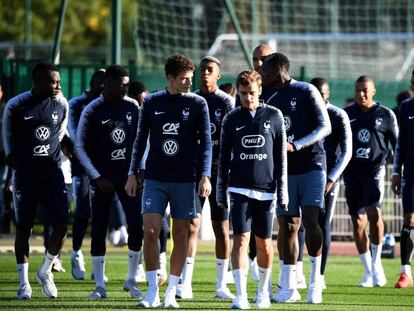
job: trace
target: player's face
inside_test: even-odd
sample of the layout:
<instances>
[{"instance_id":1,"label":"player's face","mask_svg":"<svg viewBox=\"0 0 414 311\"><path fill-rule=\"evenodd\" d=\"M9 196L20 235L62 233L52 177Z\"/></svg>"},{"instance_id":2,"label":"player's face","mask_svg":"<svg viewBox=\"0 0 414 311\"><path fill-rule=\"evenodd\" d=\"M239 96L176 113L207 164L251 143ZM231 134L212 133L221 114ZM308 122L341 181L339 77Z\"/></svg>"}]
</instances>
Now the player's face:
<instances>
[{"instance_id":1,"label":"player's face","mask_svg":"<svg viewBox=\"0 0 414 311\"><path fill-rule=\"evenodd\" d=\"M121 99L127 94L129 82L129 78L128 76L125 76L116 78L110 79L108 79L105 84L105 94L110 96L112 99L117 100Z\"/></svg>"},{"instance_id":2,"label":"player's face","mask_svg":"<svg viewBox=\"0 0 414 311\"><path fill-rule=\"evenodd\" d=\"M60 73L56 71L48 71L46 75L43 77L38 77L37 81L36 82L36 87L40 96L44 98L59 95L61 92L60 77Z\"/></svg>"},{"instance_id":3,"label":"player's face","mask_svg":"<svg viewBox=\"0 0 414 311\"><path fill-rule=\"evenodd\" d=\"M376 91L375 88L373 81L368 81L366 82L360 82L355 84L355 98L356 102L360 105L366 106L367 105L371 105L373 101L373 97L374 97Z\"/></svg>"},{"instance_id":4,"label":"player's face","mask_svg":"<svg viewBox=\"0 0 414 311\"><path fill-rule=\"evenodd\" d=\"M278 87L282 85L283 85L283 79L284 71L285 69L280 66L276 65L276 66L273 65L269 62L264 62L261 68L260 73L262 77L263 81L263 85L268 86Z\"/></svg>"},{"instance_id":5,"label":"player's face","mask_svg":"<svg viewBox=\"0 0 414 311\"><path fill-rule=\"evenodd\" d=\"M328 103L328 101L330 94L330 89L328 84L326 83L322 85L320 91L322 97L325 103Z\"/></svg>"},{"instance_id":6,"label":"player's face","mask_svg":"<svg viewBox=\"0 0 414 311\"><path fill-rule=\"evenodd\" d=\"M220 69L218 65L214 62L205 62L200 64L200 70L199 75L202 86L211 87L217 86L217 81L219 80L220 76Z\"/></svg>"},{"instance_id":7,"label":"player's face","mask_svg":"<svg viewBox=\"0 0 414 311\"><path fill-rule=\"evenodd\" d=\"M168 79L170 84L171 90L174 93L185 93L189 92L192 84L193 72L192 70L187 70L189 71L184 71L179 74L175 78L171 75L168 75Z\"/></svg>"},{"instance_id":8,"label":"player's face","mask_svg":"<svg viewBox=\"0 0 414 311\"><path fill-rule=\"evenodd\" d=\"M255 111L259 105L259 97L261 93L261 87L258 86L257 81L246 86L242 85L239 85L238 90L242 106L242 107L247 109L250 111Z\"/></svg>"},{"instance_id":9,"label":"player's face","mask_svg":"<svg viewBox=\"0 0 414 311\"><path fill-rule=\"evenodd\" d=\"M252 58L253 62L254 69L258 72L261 68L263 64L265 58L269 55L273 53L273 52L271 49L267 48L259 48L254 50Z\"/></svg>"}]
</instances>

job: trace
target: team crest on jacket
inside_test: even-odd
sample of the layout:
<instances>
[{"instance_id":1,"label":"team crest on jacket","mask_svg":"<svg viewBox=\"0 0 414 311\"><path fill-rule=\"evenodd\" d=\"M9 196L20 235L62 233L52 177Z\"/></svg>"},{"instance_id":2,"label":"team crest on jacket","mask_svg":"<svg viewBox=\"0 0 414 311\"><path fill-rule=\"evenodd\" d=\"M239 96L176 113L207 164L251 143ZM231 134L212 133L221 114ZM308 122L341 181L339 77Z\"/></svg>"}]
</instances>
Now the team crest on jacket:
<instances>
[{"instance_id":1,"label":"team crest on jacket","mask_svg":"<svg viewBox=\"0 0 414 311\"><path fill-rule=\"evenodd\" d=\"M270 131L271 126L270 121L271 120L266 120L263 125L264 125L264 131L265 133L269 133Z\"/></svg>"},{"instance_id":2,"label":"team crest on jacket","mask_svg":"<svg viewBox=\"0 0 414 311\"><path fill-rule=\"evenodd\" d=\"M221 112L221 108L219 108L215 110L214 115L217 122L219 122L221 119L222 114Z\"/></svg>"},{"instance_id":3,"label":"team crest on jacket","mask_svg":"<svg viewBox=\"0 0 414 311\"><path fill-rule=\"evenodd\" d=\"M129 126L132 122L132 113L128 111L126 114L127 125L128 124Z\"/></svg>"},{"instance_id":4,"label":"team crest on jacket","mask_svg":"<svg viewBox=\"0 0 414 311\"><path fill-rule=\"evenodd\" d=\"M381 126L383 119L379 117L375 120L375 128L378 129L379 129L380 125Z\"/></svg>"},{"instance_id":5,"label":"team crest on jacket","mask_svg":"<svg viewBox=\"0 0 414 311\"><path fill-rule=\"evenodd\" d=\"M296 110L296 104L297 106L296 98L292 98L292 100L290 102L291 109L292 111Z\"/></svg>"},{"instance_id":6,"label":"team crest on jacket","mask_svg":"<svg viewBox=\"0 0 414 311\"><path fill-rule=\"evenodd\" d=\"M283 119L284 119L285 129L287 131L290 129L291 125L291 120L289 116L284 116Z\"/></svg>"},{"instance_id":7,"label":"team crest on jacket","mask_svg":"<svg viewBox=\"0 0 414 311\"><path fill-rule=\"evenodd\" d=\"M53 111L52 115L51 116L53 124L57 124L58 120L58 115L57 111Z\"/></svg>"},{"instance_id":8,"label":"team crest on jacket","mask_svg":"<svg viewBox=\"0 0 414 311\"><path fill-rule=\"evenodd\" d=\"M184 108L182 112L184 122L185 120L186 122L189 118L190 112L189 110L191 110L187 107L185 108Z\"/></svg>"}]
</instances>

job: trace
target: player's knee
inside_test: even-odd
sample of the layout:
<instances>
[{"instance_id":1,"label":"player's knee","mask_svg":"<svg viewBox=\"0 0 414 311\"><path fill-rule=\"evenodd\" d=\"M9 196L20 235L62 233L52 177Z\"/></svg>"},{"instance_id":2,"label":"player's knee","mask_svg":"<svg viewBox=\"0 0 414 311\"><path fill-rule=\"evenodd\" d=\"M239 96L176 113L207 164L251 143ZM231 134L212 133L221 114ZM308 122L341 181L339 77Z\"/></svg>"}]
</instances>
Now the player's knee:
<instances>
[{"instance_id":1,"label":"player's knee","mask_svg":"<svg viewBox=\"0 0 414 311\"><path fill-rule=\"evenodd\" d=\"M368 221L371 223L377 223L381 218L381 213L379 209L377 207L371 206L372 207L368 207L366 211L367 211L367 213Z\"/></svg>"},{"instance_id":2,"label":"player's knee","mask_svg":"<svg viewBox=\"0 0 414 311\"><path fill-rule=\"evenodd\" d=\"M144 238L148 241L152 241L156 242L157 241L159 236L158 231L155 227L151 226L147 226L145 227L144 228Z\"/></svg>"},{"instance_id":3,"label":"player's knee","mask_svg":"<svg viewBox=\"0 0 414 311\"><path fill-rule=\"evenodd\" d=\"M301 220L303 221L303 225L305 229L305 230L310 231L308 230L313 230L319 226L318 220L312 217L310 218Z\"/></svg>"},{"instance_id":4,"label":"player's knee","mask_svg":"<svg viewBox=\"0 0 414 311\"><path fill-rule=\"evenodd\" d=\"M263 254L267 255L271 254L273 249L271 239L256 239L256 245L257 251Z\"/></svg>"},{"instance_id":5,"label":"player's knee","mask_svg":"<svg viewBox=\"0 0 414 311\"><path fill-rule=\"evenodd\" d=\"M414 228L414 213L405 213L404 215L404 219L403 223L405 227L406 226L409 227Z\"/></svg>"}]
</instances>

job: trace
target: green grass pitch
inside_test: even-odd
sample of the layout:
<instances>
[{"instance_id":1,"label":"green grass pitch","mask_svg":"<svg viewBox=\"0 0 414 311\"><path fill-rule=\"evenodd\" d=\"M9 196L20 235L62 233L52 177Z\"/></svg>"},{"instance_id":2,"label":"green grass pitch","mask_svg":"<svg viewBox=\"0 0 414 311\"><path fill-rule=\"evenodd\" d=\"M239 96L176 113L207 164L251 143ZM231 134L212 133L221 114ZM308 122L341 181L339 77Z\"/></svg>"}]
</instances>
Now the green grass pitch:
<instances>
[{"instance_id":1,"label":"green grass pitch","mask_svg":"<svg viewBox=\"0 0 414 311\"><path fill-rule=\"evenodd\" d=\"M137 302L122 290L123 283L127 270L127 256L125 248L125 253L115 252L109 252L106 261L106 273L109 277L108 290L108 298L101 301L91 301L87 299L95 284L89 279L82 281L73 281L70 271L70 260L68 251L63 254L64 266L68 271L64 273L54 273L59 295L57 299L51 300L43 297L40 287L34 279L36 270L40 267L44 255L36 254L31 255L30 278L33 291L33 298L29 301L19 301L15 298L18 282L14 255L12 253L0 254L0 310L55 310L59 309L72 310L130 310L137 309ZM358 257L354 256L341 257L333 255L329 260L325 278L328 287L323 296L324 302L320 305L312 305L306 304L306 290L301 290L302 302L294 304L272 304L271 309L280 310L390 310L414 310L414 288L404 289L398 289L392 288L399 272L399 259L384 259L383 263L389 283L383 288L359 288L355 285L362 279L363 268ZM179 301L181 309L194 310L202 310L229 309L232 303L214 298L215 282L215 263L214 256L211 251L204 252L197 254L193 282L194 301ZM249 276L248 292L251 299L254 295L257 284L251 281ZM277 280L278 266L275 257L273 280ZM87 263L87 275L90 276L91 267L89 258L85 255ZM309 264L305 258L305 273L309 274ZM165 290L164 285L160 291L162 301ZM140 284L141 290L146 291L146 284ZM235 285L229 285L230 289L235 293ZM250 308L254 309L255 305L252 301Z\"/></svg>"}]
</instances>

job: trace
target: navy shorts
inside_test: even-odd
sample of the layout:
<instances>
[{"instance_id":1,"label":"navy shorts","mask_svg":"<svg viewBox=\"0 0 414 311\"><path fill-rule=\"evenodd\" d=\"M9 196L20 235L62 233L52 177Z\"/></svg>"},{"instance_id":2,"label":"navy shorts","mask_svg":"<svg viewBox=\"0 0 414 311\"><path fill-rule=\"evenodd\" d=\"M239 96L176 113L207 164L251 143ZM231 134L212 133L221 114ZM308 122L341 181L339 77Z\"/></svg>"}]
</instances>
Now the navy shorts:
<instances>
[{"instance_id":1,"label":"navy shorts","mask_svg":"<svg viewBox=\"0 0 414 311\"><path fill-rule=\"evenodd\" d=\"M324 210L324 193L326 185L326 172L322 170L314 170L303 174L293 175L292 174L288 175L288 193L289 197L288 212L278 206L277 211L277 216L288 216L301 217L301 208L308 206L317 207Z\"/></svg>"},{"instance_id":2,"label":"navy shorts","mask_svg":"<svg viewBox=\"0 0 414 311\"><path fill-rule=\"evenodd\" d=\"M29 172L13 171L12 183L13 187L13 196L16 224L22 228L29 229L33 227L34 219L36 214L36 210L39 205L42 208L52 227L59 226L64 226L68 224L69 216L69 206L66 188L62 171L60 168L49 168L51 169L37 172Z\"/></svg>"},{"instance_id":3,"label":"navy shorts","mask_svg":"<svg viewBox=\"0 0 414 311\"><path fill-rule=\"evenodd\" d=\"M216 199L216 192L217 176L212 176L211 180L210 180L212 188L212 191L208 198L210 206L211 220L218 221L225 221L229 219L229 209L227 208L222 208L218 206ZM197 214L201 214L206 198L196 195L196 206ZM198 180L196 186L198 185L199 179Z\"/></svg>"},{"instance_id":4,"label":"navy shorts","mask_svg":"<svg viewBox=\"0 0 414 311\"><path fill-rule=\"evenodd\" d=\"M404 214L410 213L414 213L414 180L412 179L404 179L403 177L402 184L402 202Z\"/></svg>"},{"instance_id":5,"label":"navy shorts","mask_svg":"<svg viewBox=\"0 0 414 311\"><path fill-rule=\"evenodd\" d=\"M274 200L262 201L250 198L241 194L230 192L230 205L231 221L233 230L233 234L240 234L248 232L252 232L256 236L262 239L267 239L272 237L273 222L274 216L274 206L275 202Z\"/></svg>"},{"instance_id":6,"label":"navy shorts","mask_svg":"<svg viewBox=\"0 0 414 311\"><path fill-rule=\"evenodd\" d=\"M174 219L186 219L191 220L197 217L195 199L196 201L195 182L181 183L160 182L156 180L146 179L145 178L142 201L142 213L157 213L161 215L164 215L168 202L170 203L171 217Z\"/></svg>"},{"instance_id":7,"label":"navy shorts","mask_svg":"<svg viewBox=\"0 0 414 311\"><path fill-rule=\"evenodd\" d=\"M356 216L359 214L366 214L366 207L374 205L379 208L381 204L384 192L385 167L383 167L372 174L362 174L344 175L345 191L346 202L349 208L349 214L352 216Z\"/></svg>"}]
</instances>

